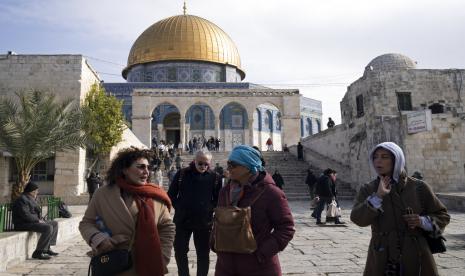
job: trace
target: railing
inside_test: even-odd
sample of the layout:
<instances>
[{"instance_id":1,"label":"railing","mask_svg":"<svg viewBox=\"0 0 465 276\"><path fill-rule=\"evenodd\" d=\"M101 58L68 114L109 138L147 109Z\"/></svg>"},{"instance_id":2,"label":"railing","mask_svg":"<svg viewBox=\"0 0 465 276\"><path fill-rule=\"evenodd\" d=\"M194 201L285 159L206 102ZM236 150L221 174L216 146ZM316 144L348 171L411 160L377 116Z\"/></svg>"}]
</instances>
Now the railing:
<instances>
[{"instance_id":1,"label":"railing","mask_svg":"<svg viewBox=\"0 0 465 276\"><path fill-rule=\"evenodd\" d=\"M39 199L38 201L41 207L41 211L42 215L46 206L47 211L46 215L42 217L47 220L52 220L59 217L58 207L61 200L60 198L51 196L47 196ZM14 228L12 216L12 203L0 204L0 232L9 231L14 231Z\"/></svg>"}]
</instances>

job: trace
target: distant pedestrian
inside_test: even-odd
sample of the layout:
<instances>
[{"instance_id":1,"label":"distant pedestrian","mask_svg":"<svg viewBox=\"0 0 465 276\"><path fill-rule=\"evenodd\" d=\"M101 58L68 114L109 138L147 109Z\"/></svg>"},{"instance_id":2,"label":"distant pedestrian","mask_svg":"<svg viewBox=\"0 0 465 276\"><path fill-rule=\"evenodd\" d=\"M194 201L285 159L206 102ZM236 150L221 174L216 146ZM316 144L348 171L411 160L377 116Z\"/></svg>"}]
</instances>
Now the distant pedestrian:
<instances>
[{"instance_id":1,"label":"distant pedestrian","mask_svg":"<svg viewBox=\"0 0 465 276\"><path fill-rule=\"evenodd\" d=\"M170 156L168 155L167 154L164 158L163 163L164 161L165 171L168 171L170 168L172 164L172 160Z\"/></svg>"},{"instance_id":2,"label":"distant pedestrian","mask_svg":"<svg viewBox=\"0 0 465 276\"><path fill-rule=\"evenodd\" d=\"M153 179L153 183L161 187L163 186L163 177L162 170L158 167L156 167L154 171Z\"/></svg>"},{"instance_id":3,"label":"distant pedestrian","mask_svg":"<svg viewBox=\"0 0 465 276\"><path fill-rule=\"evenodd\" d=\"M317 180L316 176L313 173L310 168L307 170L307 174L305 182L307 184L309 192L310 198L313 199L314 197L314 192L315 184Z\"/></svg>"},{"instance_id":4,"label":"distant pedestrian","mask_svg":"<svg viewBox=\"0 0 465 276\"><path fill-rule=\"evenodd\" d=\"M314 215L317 220L316 224L325 224L321 220L321 214L324 210L325 204L331 204L332 200L336 200L336 191L335 187L336 175L336 171L332 169L328 168L324 172L320 177L317 182L315 194L319 199L318 204L314 211ZM335 224L343 224L345 223L340 221L339 217L335 217Z\"/></svg>"},{"instance_id":5,"label":"distant pedestrian","mask_svg":"<svg viewBox=\"0 0 465 276\"><path fill-rule=\"evenodd\" d=\"M273 151L273 143L271 137L266 141L267 149L269 151Z\"/></svg>"},{"instance_id":6,"label":"distant pedestrian","mask_svg":"<svg viewBox=\"0 0 465 276\"><path fill-rule=\"evenodd\" d=\"M288 160L289 153L289 149L287 145L288 144L284 144L283 148L283 152L284 156L283 160L286 161Z\"/></svg>"},{"instance_id":7,"label":"distant pedestrian","mask_svg":"<svg viewBox=\"0 0 465 276\"><path fill-rule=\"evenodd\" d=\"M285 186L284 180L282 176L277 169L276 171L275 169L275 172L272 176L272 178L274 181L277 187L281 189L282 191L283 189L284 184Z\"/></svg>"},{"instance_id":8,"label":"distant pedestrian","mask_svg":"<svg viewBox=\"0 0 465 276\"><path fill-rule=\"evenodd\" d=\"M89 201L90 201L94 193L100 186L100 180L96 173L95 172L91 172L89 176L86 180L89 196Z\"/></svg>"},{"instance_id":9,"label":"distant pedestrian","mask_svg":"<svg viewBox=\"0 0 465 276\"><path fill-rule=\"evenodd\" d=\"M181 169L183 164L183 160L179 154L178 154L175 159L176 168L177 170Z\"/></svg>"},{"instance_id":10,"label":"distant pedestrian","mask_svg":"<svg viewBox=\"0 0 465 276\"><path fill-rule=\"evenodd\" d=\"M297 150L297 154L298 160L304 161L302 160L304 160L303 153L303 146L300 141L299 143L298 141Z\"/></svg>"},{"instance_id":11,"label":"distant pedestrian","mask_svg":"<svg viewBox=\"0 0 465 276\"><path fill-rule=\"evenodd\" d=\"M171 186L173 180L175 175L176 174L178 170L173 166L172 166L170 170L169 170L167 174L168 180L169 180L168 185Z\"/></svg>"},{"instance_id":12,"label":"distant pedestrian","mask_svg":"<svg viewBox=\"0 0 465 276\"><path fill-rule=\"evenodd\" d=\"M417 179L419 180L423 180L423 176L420 172L416 171L412 174L412 177Z\"/></svg>"},{"instance_id":13,"label":"distant pedestrian","mask_svg":"<svg viewBox=\"0 0 465 276\"><path fill-rule=\"evenodd\" d=\"M327 127L329 128L333 128L335 126L335 122L333 121L331 117L329 117L328 120Z\"/></svg>"}]
</instances>

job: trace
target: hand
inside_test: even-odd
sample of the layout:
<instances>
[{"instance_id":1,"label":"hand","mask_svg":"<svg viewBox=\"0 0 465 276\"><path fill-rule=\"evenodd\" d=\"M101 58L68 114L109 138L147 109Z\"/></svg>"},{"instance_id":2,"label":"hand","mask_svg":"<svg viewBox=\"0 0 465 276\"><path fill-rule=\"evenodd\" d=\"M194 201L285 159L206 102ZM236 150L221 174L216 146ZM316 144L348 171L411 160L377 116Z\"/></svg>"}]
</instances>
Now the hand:
<instances>
[{"instance_id":1,"label":"hand","mask_svg":"<svg viewBox=\"0 0 465 276\"><path fill-rule=\"evenodd\" d=\"M40 218L39 223L45 223L45 221L41 219Z\"/></svg>"},{"instance_id":2,"label":"hand","mask_svg":"<svg viewBox=\"0 0 465 276\"><path fill-rule=\"evenodd\" d=\"M389 194L391 190L391 186L390 181L391 183L391 178L388 176L381 176L380 179L380 184L379 182L377 193L376 193L378 197L382 198L383 197L387 194Z\"/></svg>"},{"instance_id":3,"label":"hand","mask_svg":"<svg viewBox=\"0 0 465 276\"><path fill-rule=\"evenodd\" d=\"M410 229L414 229L421 226L421 220L419 215L417 214L406 214L402 216L404 220L405 220L407 224Z\"/></svg>"},{"instance_id":4,"label":"hand","mask_svg":"<svg viewBox=\"0 0 465 276\"><path fill-rule=\"evenodd\" d=\"M97 255L99 255L103 253L108 252L114 249L115 247L109 238L104 240L98 245L97 250Z\"/></svg>"}]
</instances>

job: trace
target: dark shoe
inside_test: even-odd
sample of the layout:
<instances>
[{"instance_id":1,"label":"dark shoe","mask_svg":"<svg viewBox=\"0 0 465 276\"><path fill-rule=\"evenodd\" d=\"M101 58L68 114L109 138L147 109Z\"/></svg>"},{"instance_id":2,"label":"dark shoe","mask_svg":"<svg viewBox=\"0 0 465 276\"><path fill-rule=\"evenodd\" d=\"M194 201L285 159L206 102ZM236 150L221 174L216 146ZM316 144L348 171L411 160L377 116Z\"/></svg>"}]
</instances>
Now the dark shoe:
<instances>
[{"instance_id":1,"label":"dark shoe","mask_svg":"<svg viewBox=\"0 0 465 276\"><path fill-rule=\"evenodd\" d=\"M49 250L43 252L51 256L56 256L60 253L57 253L49 249Z\"/></svg>"},{"instance_id":2,"label":"dark shoe","mask_svg":"<svg viewBox=\"0 0 465 276\"><path fill-rule=\"evenodd\" d=\"M32 258L35 259L44 260L48 260L52 258L47 254L41 251L34 251L33 255L32 253Z\"/></svg>"},{"instance_id":3,"label":"dark shoe","mask_svg":"<svg viewBox=\"0 0 465 276\"><path fill-rule=\"evenodd\" d=\"M338 220L334 222L336 223L334 224L341 224L341 225L346 223Z\"/></svg>"},{"instance_id":4,"label":"dark shoe","mask_svg":"<svg viewBox=\"0 0 465 276\"><path fill-rule=\"evenodd\" d=\"M322 222L319 220L317 220L316 224L319 225L324 225L325 223L326 222Z\"/></svg>"},{"instance_id":5,"label":"dark shoe","mask_svg":"<svg viewBox=\"0 0 465 276\"><path fill-rule=\"evenodd\" d=\"M313 212L311 215L311 217L316 218L316 216Z\"/></svg>"}]
</instances>

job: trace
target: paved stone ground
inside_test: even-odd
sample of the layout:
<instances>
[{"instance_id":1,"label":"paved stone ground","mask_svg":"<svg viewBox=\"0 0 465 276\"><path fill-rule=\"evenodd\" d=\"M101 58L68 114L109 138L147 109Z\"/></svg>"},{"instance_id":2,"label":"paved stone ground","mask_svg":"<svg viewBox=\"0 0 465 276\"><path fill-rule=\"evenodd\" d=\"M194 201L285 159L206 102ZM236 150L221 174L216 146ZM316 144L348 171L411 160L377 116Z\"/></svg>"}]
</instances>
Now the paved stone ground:
<instances>
[{"instance_id":1,"label":"paved stone ground","mask_svg":"<svg viewBox=\"0 0 465 276\"><path fill-rule=\"evenodd\" d=\"M310 216L306 202L290 202L296 223L296 235L284 252L279 255L284 275L342 275L346 276L353 275L361 275L365 264L366 252L370 236L370 227L361 228L348 221L350 202L342 202L344 208L343 214L348 225L342 227L331 225L322 227L315 225L315 221ZM9 268L7 272L0 273L0 276L15 275L87 275L87 270L89 258L84 255L88 250L87 246L78 235L73 239L54 248L61 254L49 261L28 260L16 266ZM453 212L451 223L446 229L446 234L448 251L444 254L439 254L435 256L441 275L465 275L465 214ZM195 276L195 252L191 250L190 254L191 268L191 274ZM169 267L169 276L177 275L175 262L173 257ZM211 254L211 275L213 275L214 264L216 259L215 254Z\"/></svg>"}]
</instances>

